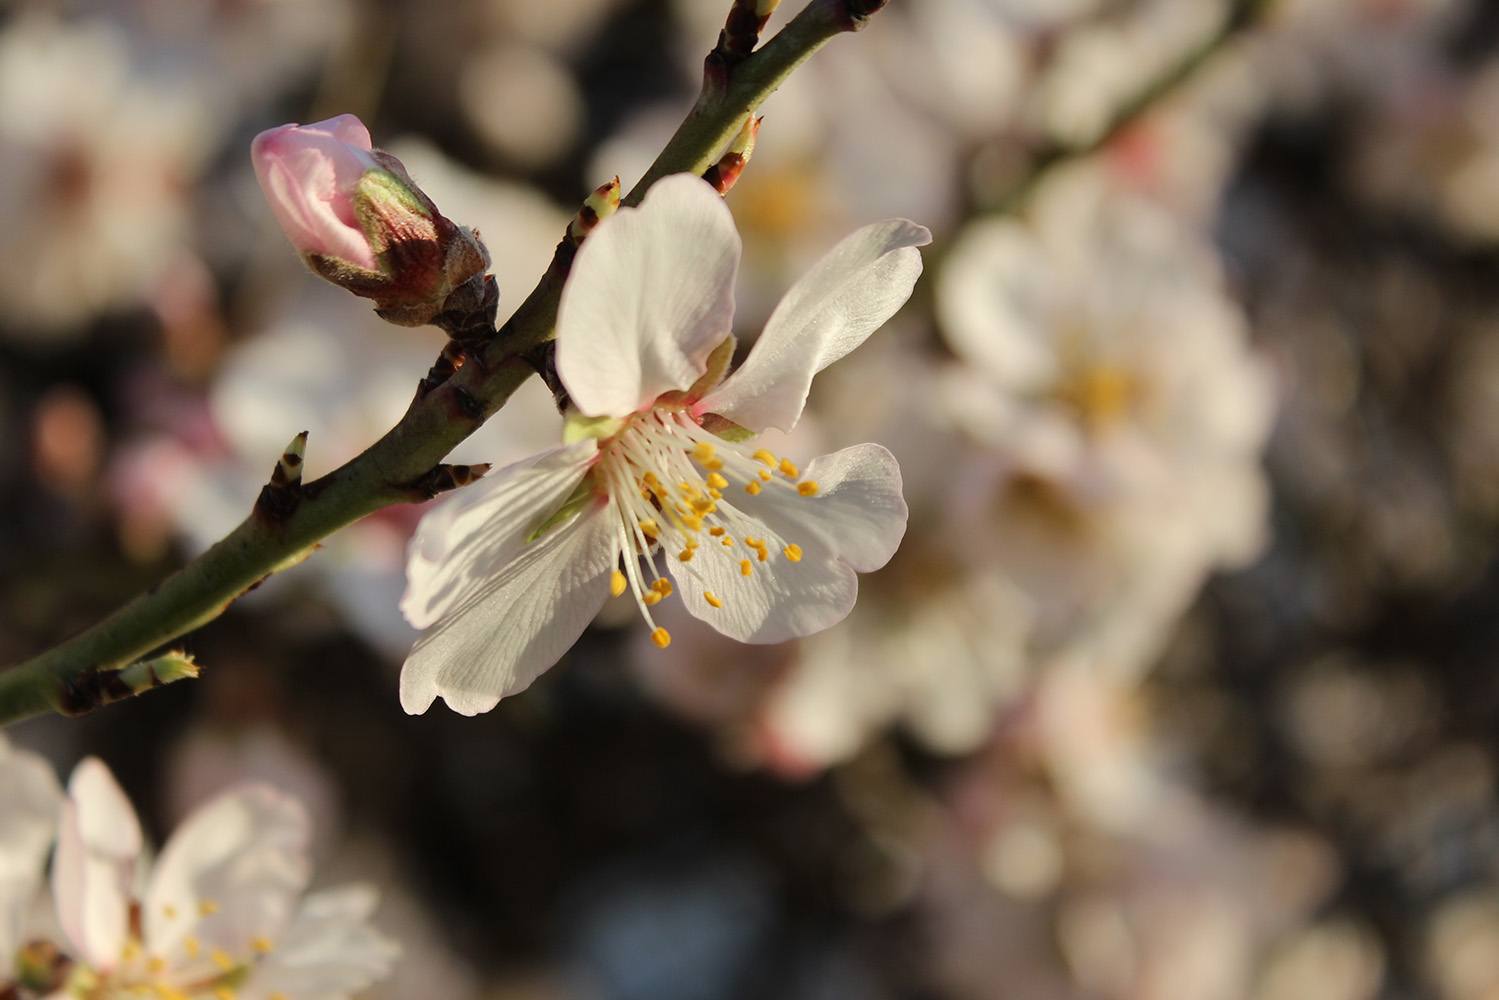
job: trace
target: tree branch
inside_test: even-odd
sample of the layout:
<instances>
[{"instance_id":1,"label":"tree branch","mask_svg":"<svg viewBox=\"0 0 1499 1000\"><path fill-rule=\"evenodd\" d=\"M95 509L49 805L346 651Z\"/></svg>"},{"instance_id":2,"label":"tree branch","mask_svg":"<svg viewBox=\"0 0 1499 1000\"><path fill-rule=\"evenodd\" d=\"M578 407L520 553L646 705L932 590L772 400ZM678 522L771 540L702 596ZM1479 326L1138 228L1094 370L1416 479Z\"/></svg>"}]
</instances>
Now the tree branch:
<instances>
[{"instance_id":1,"label":"tree branch","mask_svg":"<svg viewBox=\"0 0 1499 1000\"><path fill-rule=\"evenodd\" d=\"M322 538L385 506L408 502L442 485L432 478L443 458L501 407L534 370L523 357L553 337L558 305L572 254L559 252L541 281L481 354L417 398L399 423L359 456L321 479L297 486L295 502L277 507L277 517L255 512L222 540L148 592L137 597L93 627L57 647L0 674L0 725L49 711L78 711L77 699L69 694L86 687L89 677L133 664L151 651L221 615L233 601L273 573L295 566L310 554ZM742 129L748 116L802 63L837 34L858 29L886 0L814 0L765 46L741 59L721 78L707 79L693 110L624 203L637 205L655 180L681 171L702 175Z\"/></svg>"}]
</instances>

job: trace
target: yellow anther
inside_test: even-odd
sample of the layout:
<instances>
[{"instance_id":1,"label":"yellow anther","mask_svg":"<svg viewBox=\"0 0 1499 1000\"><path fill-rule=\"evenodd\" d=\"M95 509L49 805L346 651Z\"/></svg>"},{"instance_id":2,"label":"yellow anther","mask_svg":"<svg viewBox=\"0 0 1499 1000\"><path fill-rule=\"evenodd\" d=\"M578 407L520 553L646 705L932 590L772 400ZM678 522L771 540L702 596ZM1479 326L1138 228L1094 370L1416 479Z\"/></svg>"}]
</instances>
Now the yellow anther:
<instances>
[{"instance_id":1,"label":"yellow anther","mask_svg":"<svg viewBox=\"0 0 1499 1000\"><path fill-rule=\"evenodd\" d=\"M794 543L786 546L783 553L788 560L792 562L799 562L803 556L803 552L800 546Z\"/></svg>"},{"instance_id":2,"label":"yellow anther","mask_svg":"<svg viewBox=\"0 0 1499 1000\"><path fill-rule=\"evenodd\" d=\"M745 485L745 490L749 495L754 496L759 495L762 489L760 483L757 481L751 481Z\"/></svg>"},{"instance_id":3,"label":"yellow anther","mask_svg":"<svg viewBox=\"0 0 1499 1000\"><path fill-rule=\"evenodd\" d=\"M704 597L708 604L714 608L723 608L723 603L719 598L710 591L704 591Z\"/></svg>"},{"instance_id":4,"label":"yellow anther","mask_svg":"<svg viewBox=\"0 0 1499 1000\"><path fill-rule=\"evenodd\" d=\"M765 546L761 546L756 550L757 554L757 560L760 562L764 562L768 561L769 555L768 550Z\"/></svg>"},{"instance_id":5,"label":"yellow anther","mask_svg":"<svg viewBox=\"0 0 1499 1000\"><path fill-rule=\"evenodd\" d=\"M158 975L164 972L167 967L167 962L160 956L152 955L147 962L147 968L150 973L154 975Z\"/></svg>"},{"instance_id":6,"label":"yellow anther","mask_svg":"<svg viewBox=\"0 0 1499 1000\"><path fill-rule=\"evenodd\" d=\"M672 583L667 579L663 577L655 580L651 586L654 591L660 593L663 598L670 597L674 589Z\"/></svg>"},{"instance_id":7,"label":"yellow anther","mask_svg":"<svg viewBox=\"0 0 1499 1000\"><path fill-rule=\"evenodd\" d=\"M753 453L753 458L758 461L768 466L774 466L777 462L776 456L767 450L762 448Z\"/></svg>"},{"instance_id":8,"label":"yellow anther","mask_svg":"<svg viewBox=\"0 0 1499 1000\"><path fill-rule=\"evenodd\" d=\"M725 536L721 540L722 545L727 548L732 548L735 543L732 537Z\"/></svg>"},{"instance_id":9,"label":"yellow anther","mask_svg":"<svg viewBox=\"0 0 1499 1000\"><path fill-rule=\"evenodd\" d=\"M726 529L721 526L715 526L709 529L709 534L713 537L723 537L726 533Z\"/></svg>"},{"instance_id":10,"label":"yellow anther","mask_svg":"<svg viewBox=\"0 0 1499 1000\"><path fill-rule=\"evenodd\" d=\"M659 627L651 634L651 640L658 648L665 649L671 644L671 636L667 629L663 627Z\"/></svg>"},{"instance_id":11,"label":"yellow anther","mask_svg":"<svg viewBox=\"0 0 1499 1000\"><path fill-rule=\"evenodd\" d=\"M235 992L232 988L225 986L218 986L213 991L213 997L217 1000L235 1000L236 996Z\"/></svg>"},{"instance_id":12,"label":"yellow anther","mask_svg":"<svg viewBox=\"0 0 1499 1000\"><path fill-rule=\"evenodd\" d=\"M610 584L610 592L612 597L618 597L624 593L628 586L627 579L624 573L616 569L612 574Z\"/></svg>"},{"instance_id":13,"label":"yellow anther","mask_svg":"<svg viewBox=\"0 0 1499 1000\"><path fill-rule=\"evenodd\" d=\"M702 463L704 467L713 472L720 472L725 466L723 458L714 458Z\"/></svg>"},{"instance_id":14,"label":"yellow anther","mask_svg":"<svg viewBox=\"0 0 1499 1000\"><path fill-rule=\"evenodd\" d=\"M663 595L657 591L652 590L645 592L642 596L642 601L648 608L656 605L663 599Z\"/></svg>"},{"instance_id":15,"label":"yellow anther","mask_svg":"<svg viewBox=\"0 0 1499 1000\"><path fill-rule=\"evenodd\" d=\"M271 940L263 935L256 935L250 940L252 950L258 954L263 955L269 954L273 949L273 944Z\"/></svg>"},{"instance_id":16,"label":"yellow anther","mask_svg":"<svg viewBox=\"0 0 1499 1000\"><path fill-rule=\"evenodd\" d=\"M745 559L740 562L740 575L746 577L752 575L753 569L751 561L747 559Z\"/></svg>"},{"instance_id":17,"label":"yellow anther","mask_svg":"<svg viewBox=\"0 0 1499 1000\"><path fill-rule=\"evenodd\" d=\"M714 459L715 455L715 448L711 443L705 442L699 442L694 446L693 453L693 457L700 462L706 462Z\"/></svg>"},{"instance_id":18,"label":"yellow anther","mask_svg":"<svg viewBox=\"0 0 1499 1000\"><path fill-rule=\"evenodd\" d=\"M700 497L692 502L693 509L697 514L702 515L710 514L716 511L716 504L713 499L706 497Z\"/></svg>"},{"instance_id":19,"label":"yellow anther","mask_svg":"<svg viewBox=\"0 0 1499 1000\"><path fill-rule=\"evenodd\" d=\"M679 560L684 563L689 562L692 558L694 551L691 547L685 548L678 555Z\"/></svg>"},{"instance_id":20,"label":"yellow anther","mask_svg":"<svg viewBox=\"0 0 1499 1000\"><path fill-rule=\"evenodd\" d=\"M712 472L706 479L707 485L712 488L721 489L727 488L729 484L728 480L718 472Z\"/></svg>"},{"instance_id":21,"label":"yellow anther","mask_svg":"<svg viewBox=\"0 0 1499 1000\"><path fill-rule=\"evenodd\" d=\"M175 920L178 915L178 909L173 905L167 904L163 906L163 913L166 918Z\"/></svg>"},{"instance_id":22,"label":"yellow anther","mask_svg":"<svg viewBox=\"0 0 1499 1000\"><path fill-rule=\"evenodd\" d=\"M200 952L201 946L199 941L196 936L189 935L183 939L183 947L186 954L189 958L196 958Z\"/></svg>"},{"instance_id":23,"label":"yellow anther","mask_svg":"<svg viewBox=\"0 0 1499 1000\"><path fill-rule=\"evenodd\" d=\"M788 459L783 458L780 462L778 467L780 472L788 478L794 479L800 475L798 467Z\"/></svg>"},{"instance_id":24,"label":"yellow anther","mask_svg":"<svg viewBox=\"0 0 1499 1000\"><path fill-rule=\"evenodd\" d=\"M232 957L221 949L214 949L210 954L210 959L217 967L226 972L234 969L236 965Z\"/></svg>"},{"instance_id":25,"label":"yellow anther","mask_svg":"<svg viewBox=\"0 0 1499 1000\"><path fill-rule=\"evenodd\" d=\"M660 531L658 523L650 518L639 522L639 526L642 532L649 537L654 538L659 536Z\"/></svg>"},{"instance_id":26,"label":"yellow anther","mask_svg":"<svg viewBox=\"0 0 1499 1000\"><path fill-rule=\"evenodd\" d=\"M655 486L659 486L660 482L657 476L652 471L646 471L642 477L641 481L648 485Z\"/></svg>"},{"instance_id":27,"label":"yellow anther","mask_svg":"<svg viewBox=\"0 0 1499 1000\"><path fill-rule=\"evenodd\" d=\"M121 960L125 962L131 962L139 958L141 954L141 950L139 942L133 939L128 939L121 948Z\"/></svg>"},{"instance_id":28,"label":"yellow anther","mask_svg":"<svg viewBox=\"0 0 1499 1000\"><path fill-rule=\"evenodd\" d=\"M678 482L678 488L681 492L690 497L698 493L698 491L694 485L685 481Z\"/></svg>"},{"instance_id":29,"label":"yellow anther","mask_svg":"<svg viewBox=\"0 0 1499 1000\"><path fill-rule=\"evenodd\" d=\"M767 482L771 480L774 474L768 469L762 469L757 473L760 479Z\"/></svg>"},{"instance_id":30,"label":"yellow anther","mask_svg":"<svg viewBox=\"0 0 1499 1000\"><path fill-rule=\"evenodd\" d=\"M745 536L743 540L746 545L753 548L763 547L764 543L763 540L750 536Z\"/></svg>"},{"instance_id":31,"label":"yellow anther","mask_svg":"<svg viewBox=\"0 0 1499 1000\"><path fill-rule=\"evenodd\" d=\"M723 499L723 495L722 491L716 488L709 488L708 495L715 501Z\"/></svg>"},{"instance_id":32,"label":"yellow anther","mask_svg":"<svg viewBox=\"0 0 1499 1000\"><path fill-rule=\"evenodd\" d=\"M211 916L217 913L220 909L219 905L216 901L205 899L199 903L198 909L200 916L205 917Z\"/></svg>"},{"instance_id":33,"label":"yellow anther","mask_svg":"<svg viewBox=\"0 0 1499 1000\"><path fill-rule=\"evenodd\" d=\"M683 518L682 524L685 529L692 532L701 532L703 525L702 518L694 514L689 514Z\"/></svg>"},{"instance_id":34,"label":"yellow anther","mask_svg":"<svg viewBox=\"0 0 1499 1000\"><path fill-rule=\"evenodd\" d=\"M819 484L813 480L804 480L797 485L797 490L800 495L804 497L812 497L817 495L819 491Z\"/></svg>"}]
</instances>

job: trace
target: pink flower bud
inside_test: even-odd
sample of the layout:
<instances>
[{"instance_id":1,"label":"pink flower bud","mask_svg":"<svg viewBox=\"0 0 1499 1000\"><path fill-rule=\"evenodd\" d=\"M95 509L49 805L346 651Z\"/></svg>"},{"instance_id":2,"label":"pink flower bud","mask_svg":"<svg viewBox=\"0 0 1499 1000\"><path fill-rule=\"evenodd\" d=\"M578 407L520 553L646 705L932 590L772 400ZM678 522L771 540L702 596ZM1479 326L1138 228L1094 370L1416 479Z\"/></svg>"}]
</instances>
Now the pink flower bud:
<instances>
[{"instance_id":1,"label":"pink flower bud","mask_svg":"<svg viewBox=\"0 0 1499 1000\"><path fill-rule=\"evenodd\" d=\"M346 114L308 126L287 125L261 133L252 144L252 159L260 185L284 233L315 272L355 294L374 300L379 315L399 325L420 326L447 314L449 296L469 284L476 286L454 300L453 308L493 297L483 277L489 262L487 253L472 232L449 221L414 183L396 157L373 148L368 130L355 116Z\"/></svg>"},{"instance_id":2,"label":"pink flower bud","mask_svg":"<svg viewBox=\"0 0 1499 1000\"><path fill-rule=\"evenodd\" d=\"M369 271L376 270L375 254L357 219L353 198L359 181L368 170L380 168L373 157L370 133L355 115L344 114L309 126L286 125L260 133L252 144L252 160L261 188L284 233L299 252L341 259Z\"/></svg>"}]
</instances>

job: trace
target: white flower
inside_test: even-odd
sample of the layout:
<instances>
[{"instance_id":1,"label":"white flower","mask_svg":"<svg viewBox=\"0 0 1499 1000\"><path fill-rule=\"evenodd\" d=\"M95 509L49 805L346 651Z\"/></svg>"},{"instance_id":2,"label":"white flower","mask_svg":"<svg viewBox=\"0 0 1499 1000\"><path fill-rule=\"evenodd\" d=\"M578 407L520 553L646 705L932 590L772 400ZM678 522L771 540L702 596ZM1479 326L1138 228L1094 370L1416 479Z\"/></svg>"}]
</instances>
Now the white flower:
<instances>
[{"instance_id":1,"label":"white flower","mask_svg":"<svg viewBox=\"0 0 1499 1000\"><path fill-rule=\"evenodd\" d=\"M151 866L143 859L143 835L133 808L105 765L88 757L73 771L64 805L51 881L56 914L76 964L66 985L69 992L102 1000L153 995L171 1000L336 1000L350 996L388 973L396 950L367 924L376 900L372 891L355 885L302 897L309 878L307 815L297 802L265 786L249 785L228 792L199 809L180 827Z\"/></svg>"},{"instance_id":2,"label":"white flower","mask_svg":"<svg viewBox=\"0 0 1499 1000\"><path fill-rule=\"evenodd\" d=\"M720 383L732 350L733 286L741 249L730 212L706 183L678 175L656 184L640 209L624 209L600 225L578 255L558 313L557 369L576 409L569 422L570 443L510 466L429 513L412 541L403 611L412 624L429 630L412 650L401 676L401 701L407 712L424 712L439 695L458 713L477 714L527 686L566 651L609 597L630 591L658 646L671 642L649 609L678 591L690 613L740 642L771 643L816 632L842 620L856 600L857 572L878 569L892 556L904 532L907 513L893 456L877 445L860 445L814 460L803 470L787 459L734 442L743 430L788 429L798 421L814 374L857 347L905 302L919 274L927 230L901 219L868 226L846 239L787 294L741 367Z\"/></svg>"},{"instance_id":3,"label":"white flower","mask_svg":"<svg viewBox=\"0 0 1499 1000\"><path fill-rule=\"evenodd\" d=\"M1112 668L1127 672L1147 663L1165 626L1183 610L1209 570L1243 564L1257 554L1264 540L1267 492L1259 459L1274 413L1274 390L1262 361L1249 351L1243 315L1224 293L1213 252L1158 207L1113 188L1093 167L1058 175L1041 190L1029 220L977 223L956 244L939 286L939 307L949 342L971 367L957 376L944 397L960 420L1000 458L992 495L994 559L1033 596L1052 634L1069 645L1087 643L1105 652Z\"/></svg>"},{"instance_id":4,"label":"white flower","mask_svg":"<svg viewBox=\"0 0 1499 1000\"><path fill-rule=\"evenodd\" d=\"M16 950L24 944L27 917L41 884L47 855L55 835L57 811L61 793L50 766L40 756L12 748L0 735L0 995L5 995L6 981L14 969Z\"/></svg>"}]
</instances>

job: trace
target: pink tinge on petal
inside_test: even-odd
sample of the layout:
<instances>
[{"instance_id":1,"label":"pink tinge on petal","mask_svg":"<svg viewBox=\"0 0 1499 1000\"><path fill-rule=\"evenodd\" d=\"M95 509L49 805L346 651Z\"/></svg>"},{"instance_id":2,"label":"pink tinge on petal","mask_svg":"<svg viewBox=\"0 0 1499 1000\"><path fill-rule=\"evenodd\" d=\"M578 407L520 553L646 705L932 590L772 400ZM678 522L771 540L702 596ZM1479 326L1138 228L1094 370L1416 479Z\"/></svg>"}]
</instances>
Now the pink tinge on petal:
<instances>
[{"instance_id":1,"label":"pink tinge on petal","mask_svg":"<svg viewBox=\"0 0 1499 1000\"><path fill-rule=\"evenodd\" d=\"M371 143L367 129L353 115L344 115L309 126L290 124L263 132L252 143L252 161L262 190L283 232L298 251L337 258L366 269L375 269L375 255L357 221L353 199L359 181L368 170L379 167L371 155Z\"/></svg>"}]
</instances>

